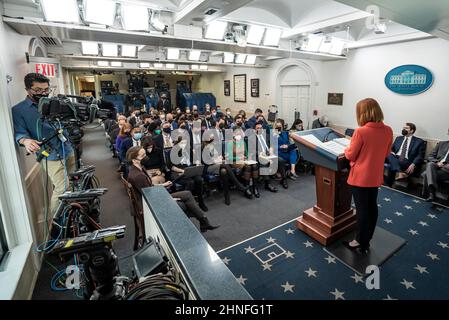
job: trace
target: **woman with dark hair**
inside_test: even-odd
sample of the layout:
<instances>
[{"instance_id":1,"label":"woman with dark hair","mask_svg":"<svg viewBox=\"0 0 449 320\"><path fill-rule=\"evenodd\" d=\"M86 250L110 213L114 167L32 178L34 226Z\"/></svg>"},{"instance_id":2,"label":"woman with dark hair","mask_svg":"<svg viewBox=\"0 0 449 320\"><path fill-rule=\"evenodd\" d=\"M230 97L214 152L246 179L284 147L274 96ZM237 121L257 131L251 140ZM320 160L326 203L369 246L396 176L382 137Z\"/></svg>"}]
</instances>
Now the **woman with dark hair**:
<instances>
[{"instance_id":1,"label":"woman with dark hair","mask_svg":"<svg viewBox=\"0 0 449 320\"><path fill-rule=\"evenodd\" d=\"M278 118L275 122L276 133L278 136L278 156L282 158L286 163L290 164L291 169L288 175L292 180L296 180L297 176L296 171L296 164L298 161L298 155L297 148L295 144L290 142L289 133L283 129L285 124L283 119Z\"/></svg>"},{"instance_id":2,"label":"woman with dark hair","mask_svg":"<svg viewBox=\"0 0 449 320\"><path fill-rule=\"evenodd\" d=\"M383 184L384 174L384 162L390 153L393 136L392 129L383 123L384 115L377 101L371 98L367 98L358 102L356 106L356 114L359 127L355 130L349 146L345 151L345 156L350 162L350 170L347 182L351 187L356 208L357 222L357 234L356 238L350 242L343 242L345 246L362 254L366 253L375 230L378 216L378 207L377 203L378 189Z\"/></svg>"},{"instance_id":3,"label":"woman with dark hair","mask_svg":"<svg viewBox=\"0 0 449 320\"><path fill-rule=\"evenodd\" d=\"M142 203L141 199L142 195L142 189L153 186L153 183L151 178L143 168L142 163L146 157L146 152L142 147L137 146L129 149L126 155L126 158L130 166L127 180L137 192L140 198L138 202L140 204ZM218 228L220 225L211 225L203 210L198 206L191 192L189 191L181 191L170 194L173 198L188 216L191 215L200 221L200 231L204 232ZM169 181L162 184L161 185L168 188L173 184Z\"/></svg>"},{"instance_id":4,"label":"woman with dark hair","mask_svg":"<svg viewBox=\"0 0 449 320\"><path fill-rule=\"evenodd\" d=\"M293 123L290 129L288 130L291 131L303 131L304 129L303 125L303 121L300 119L296 119Z\"/></svg>"}]
</instances>

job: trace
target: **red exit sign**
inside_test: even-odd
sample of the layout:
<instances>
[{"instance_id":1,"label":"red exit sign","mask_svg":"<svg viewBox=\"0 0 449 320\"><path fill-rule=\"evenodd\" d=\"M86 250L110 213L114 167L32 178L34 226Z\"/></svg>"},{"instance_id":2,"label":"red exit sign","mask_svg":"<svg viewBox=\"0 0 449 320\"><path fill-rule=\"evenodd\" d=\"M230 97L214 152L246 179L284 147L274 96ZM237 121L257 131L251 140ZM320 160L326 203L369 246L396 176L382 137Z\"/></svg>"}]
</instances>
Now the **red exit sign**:
<instances>
[{"instance_id":1,"label":"red exit sign","mask_svg":"<svg viewBox=\"0 0 449 320\"><path fill-rule=\"evenodd\" d=\"M35 72L38 73L39 73L48 77L55 77L56 75L56 66L55 64L41 63L36 63L35 66Z\"/></svg>"}]
</instances>

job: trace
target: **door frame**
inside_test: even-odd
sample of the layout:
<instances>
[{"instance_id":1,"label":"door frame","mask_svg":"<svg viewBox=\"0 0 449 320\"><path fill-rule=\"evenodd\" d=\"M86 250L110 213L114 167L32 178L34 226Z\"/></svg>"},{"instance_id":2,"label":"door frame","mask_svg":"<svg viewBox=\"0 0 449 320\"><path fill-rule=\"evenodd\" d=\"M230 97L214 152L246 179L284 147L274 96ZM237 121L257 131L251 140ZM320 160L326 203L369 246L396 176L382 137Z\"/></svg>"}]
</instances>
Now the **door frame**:
<instances>
[{"instance_id":1,"label":"door frame","mask_svg":"<svg viewBox=\"0 0 449 320\"><path fill-rule=\"evenodd\" d=\"M288 85L296 85L301 86L308 85L310 89L309 94L309 102L307 108L308 112L307 116L302 118L305 129L310 129L312 122L312 117L311 110L312 105L315 105L316 91L316 78L314 73L312 69L309 65L302 61L296 60L298 61L290 61L285 63L278 68L276 74L276 83L275 98L276 104L282 108L282 97L281 86ZM308 79L304 81L298 81L283 83L281 83L281 75L286 69L293 67L297 67L301 69L308 75Z\"/></svg>"}]
</instances>

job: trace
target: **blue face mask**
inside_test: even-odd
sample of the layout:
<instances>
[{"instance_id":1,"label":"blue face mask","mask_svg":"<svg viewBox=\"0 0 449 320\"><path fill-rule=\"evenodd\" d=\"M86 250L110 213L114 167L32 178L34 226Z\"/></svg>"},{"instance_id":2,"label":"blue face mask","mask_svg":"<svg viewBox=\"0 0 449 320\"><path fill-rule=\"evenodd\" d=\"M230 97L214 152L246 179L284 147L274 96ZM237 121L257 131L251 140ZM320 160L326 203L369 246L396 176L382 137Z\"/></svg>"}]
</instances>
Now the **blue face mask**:
<instances>
[{"instance_id":1,"label":"blue face mask","mask_svg":"<svg viewBox=\"0 0 449 320\"><path fill-rule=\"evenodd\" d=\"M135 141L136 140L140 140L142 137L142 133L135 133L134 136Z\"/></svg>"}]
</instances>

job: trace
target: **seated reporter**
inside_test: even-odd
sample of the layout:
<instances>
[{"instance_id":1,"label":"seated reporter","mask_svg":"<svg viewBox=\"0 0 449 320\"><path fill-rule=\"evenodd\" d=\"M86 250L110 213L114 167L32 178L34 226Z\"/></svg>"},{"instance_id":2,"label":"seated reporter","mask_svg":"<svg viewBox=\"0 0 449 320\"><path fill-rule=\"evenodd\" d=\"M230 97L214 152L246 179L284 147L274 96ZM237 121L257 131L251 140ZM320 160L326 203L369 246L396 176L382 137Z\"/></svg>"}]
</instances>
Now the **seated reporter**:
<instances>
[{"instance_id":1,"label":"seated reporter","mask_svg":"<svg viewBox=\"0 0 449 320\"><path fill-rule=\"evenodd\" d=\"M290 142L288 131L284 131L284 119L277 119L275 122L275 128L278 139L278 156L291 166L291 170L287 174L292 180L296 180L297 176L296 171L296 164L298 161L298 155L297 148L295 144Z\"/></svg>"},{"instance_id":2,"label":"seated reporter","mask_svg":"<svg viewBox=\"0 0 449 320\"><path fill-rule=\"evenodd\" d=\"M170 159L166 159L167 166L170 171L170 180L178 179L177 183L183 185L186 190L190 190L197 197L198 203L202 210L207 211L209 210L205 203L203 195L204 193L203 183L203 179L201 175L196 176L188 178L181 177L184 173L185 169L193 165L191 159L191 152L190 145L188 149L187 139L182 139L180 135L175 143L175 147L171 150ZM172 161L174 153L177 153L177 157L176 157L179 162L175 164Z\"/></svg>"},{"instance_id":3,"label":"seated reporter","mask_svg":"<svg viewBox=\"0 0 449 320\"><path fill-rule=\"evenodd\" d=\"M395 178L400 179L405 178L415 172L415 170L421 166L424 160L425 148L425 144L423 140L414 136L416 129L415 123L406 123L402 130L402 136L396 138L392 146L390 154L386 160L386 162L390 164L386 180L386 184L391 187L393 185Z\"/></svg>"},{"instance_id":4,"label":"seated reporter","mask_svg":"<svg viewBox=\"0 0 449 320\"><path fill-rule=\"evenodd\" d=\"M146 156L145 150L140 145L129 149L126 155L126 159L130 165L129 172L127 180L137 192L139 196L138 203L142 204L142 189L153 186L153 183L151 178L142 167L142 162ZM220 225L211 225L203 210L197 205L191 192L189 191L182 191L178 192L171 193L172 198L176 201L187 215L191 215L200 221L200 228L201 232L204 232L218 228ZM173 184L169 181L162 184L165 187L169 187Z\"/></svg>"},{"instance_id":5,"label":"seated reporter","mask_svg":"<svg viewBox=\"0 0 449 320\"><path fill-rule=\"evenodd\" d=\"M293 123L290 129L288 130L291 131L302 131L304 130L303 121L300 119L296 119Z\"/></svg>"},{"instance_id":6,"label":"seated reporter","mask_svg":"<svg viewBox=\"0 0 449 320\"><path fill-rule=\"evenodd\" d=\"M227 163L233 168L241 169L241 177L244 182L244 188L249 190L251 187L251 196L245 189L245 196L252 200L253 196L259 199L260 193L258 189L257 182L259 178L259 166L257 162L250 164L248 162L244 162L248 160L248 153L247 144L245 141L245 133L241 127L236 126L233 130L233 140L225 142L225 158Z\"/></svg>"},{"instance_id":7,"label":"seated reporter","mask_svg":"<svg viewBox=\"0 0 449 320\"><path fill-rule=\"evenodd\" d=\"M263 156L268 156L275 155L273 147L270 146L269 131L263 128L264 122L260 121L256 123L254 128L256 132L257 141L256 146L256 153L255 157L261 167L270 167L274 164L272 162L266 163L262 160ZM279 173L281 177L280 183L283 188L287 189L288 185L286 171L286 162L279 156L274 160L269 161L277 161L277 168L276 172L272 172L271 174ZM265 189L271 192L276 192L278 191L270 182L270 178L268 174L262 175L265 186Z\"/></svg>"},{"instance_id":8,"label":"seated reporter","mask_svg":"<svg viewBox=\"0 0 449 320\"><path fill-rule=\"evenodd\" d=\"M162 149L159 148L154 141L151 136L146 136L142 138L142 146L146 152L146 157L141 163L143 167L151 178L154 184L161 184L165 182L165 178L166 166L164 158Z\"/></svg>"},{"instance_id":9,"label":"seated reporter","mask_svg":"<svg viewBox=\"0 0 449 320\"><path fill-rule=\"evenodd\" d=\"M222 145L222 141L217 141L217 143L214 143L215 139L213 134L208 140L209 141L204 141L202 153L204 162L207 167L207 172L212 174L219 175L220 181L223 187L225 198L225 204L228 205L230 204L230 182L232 182L238 190L242 192L244 195L250 199L252 198L252 193L249 188L249 186L244 187L237 178L234 173L231 166L229 164L225 164L223 160L223 156L219 149Z\"/></svg>"}]
</instances>

